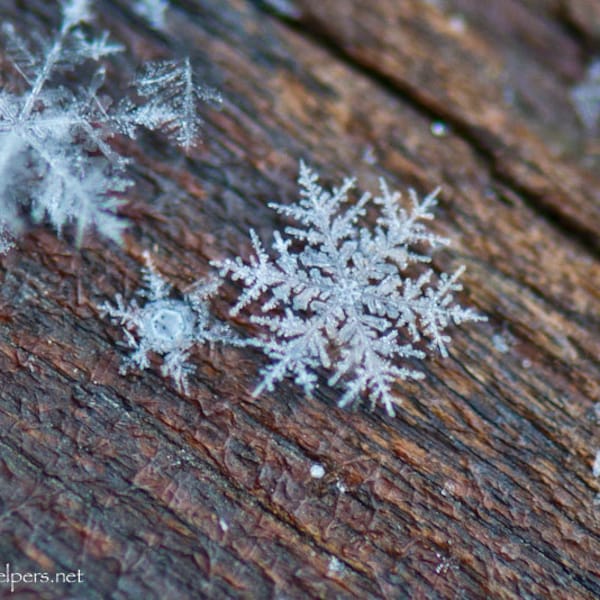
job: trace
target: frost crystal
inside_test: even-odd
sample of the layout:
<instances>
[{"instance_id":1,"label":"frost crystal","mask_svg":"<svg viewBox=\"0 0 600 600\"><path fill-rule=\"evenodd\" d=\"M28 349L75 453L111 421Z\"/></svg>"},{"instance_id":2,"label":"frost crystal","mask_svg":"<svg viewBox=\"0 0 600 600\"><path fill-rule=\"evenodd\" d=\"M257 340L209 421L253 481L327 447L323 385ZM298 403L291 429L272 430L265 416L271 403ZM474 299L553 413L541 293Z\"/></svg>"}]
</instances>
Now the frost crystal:
<instances>
[{"instance_id":1,"label":"frost crystal","mask_svg":"<svg viewBox=\"0 0 600 600\"><path fill-rule=\"evenodd\" d=\"M329 385L343 381L345 390L338 403L341 407L355 403L364 394L368 395L372 408L379 402L391 417L399 400L391 391L396 379L420 379L424 375L412 366L426 354L416 345L424 336L431 347L445 357L450 339L443 331L451 324L486 319L473 311L452 303L452 293L461 289L458 279L465 268L460 268L452 275L442 274L433 284L434 272L430 269L417 269L420 274L407 272L408 266L431 261L429 257L417 251L415 247L448 245L449 241L428 231L422 222L432 218L431 210L436 204L437 189L420 202L415 191L409 190L412 206L408 211L399 204L400 194L390 192L384 180L380 179L380 193L375 198L365 193L356 203L344 206L355 183L353 179L347 179L330 193L318 185L318 175L301 162L299 181L301 189L299 202L289 206L269 204L279 213L299 223L274 234L274 259L265 252L255 232L250 233L256 255L247 263L238 258L220 263L220 272L242 282L245 288L230 314L235 315L252 302L262 300L262 315L252 315L251 320L271 331L258 343L273 362L262 371L263 380L255 390L255 396L290 374L307 394L314 390L317 380L315 371L321 366L330 371ZM358 219L363 216L370 201L381 210L374 230L357 226ZM403 359L411 366L398 366L398 359Z\"/></svg>"},{"instance_id":2,"label":"frost crystal","mask_svg":"<svg viewBox=\"0 0 600 600\"><path fill-rule=\"evenodd\" d=\"M187 377L194 369L185 364L192 346L197 343L220 342L236 345L243 345L243 341L237 338L233 331L224 324L215 322L210 315L207 300L218 289L218 282L202 282L196 285L191 293L186 294L180 299L172 298L172 287L157 272L149 255L145 252L146 267L144 271L145 287L136 294L147 301L140 307L134 298L127 306L119 293L115 296L116 306L105 303L99 307L102 314L108 314L114 322L122 325L128 346L133 349L133 353L125 359L120 372L125 373L132 367L137 367L143 370L150 366L149 355L152 351L164 357L161 372L164 377L172 377L179 391L188 393Z\"/></svg>"},{"instance_id":3,"label":"frost crystal","mask_svg":"<svg viewBox=\"0 0 600 600\"><path fill-rule=\"evenodd\" d=\"M166 130L177 143L189 149L198 133L199 119L195 113L196 99L215 100L218 94L193 83L189 61L180 66L173 63L150 63L135 84L136 95L146 101L135 103L128 99L114 103L98 94L105 80L105 66L99 64L87 87L71 90L54 81L58 72L78 73L86 61L98 62L124 48L109 41L106 33L89 40L82 27L91 21L90 1L85 0L64 0L61 4L63 20L60 30L52 41L36 36L31 43L22 38L11 23L3 23L0 30L7 41L7 51L14 67L23 79L27 89L24 94L0 89L0 252L7 250L11 239L17 236L22 226L21 216L25 209L37 223L47 218L58 231L71 224L76 224L78 243L88 228L94 227L111 239L120 240L124 222L116 214L123 201L123 193L131 184L124 174L127 161L110 143L110 138L119 133L133 138L139 127Z\"/></svg>"}]
</instances>

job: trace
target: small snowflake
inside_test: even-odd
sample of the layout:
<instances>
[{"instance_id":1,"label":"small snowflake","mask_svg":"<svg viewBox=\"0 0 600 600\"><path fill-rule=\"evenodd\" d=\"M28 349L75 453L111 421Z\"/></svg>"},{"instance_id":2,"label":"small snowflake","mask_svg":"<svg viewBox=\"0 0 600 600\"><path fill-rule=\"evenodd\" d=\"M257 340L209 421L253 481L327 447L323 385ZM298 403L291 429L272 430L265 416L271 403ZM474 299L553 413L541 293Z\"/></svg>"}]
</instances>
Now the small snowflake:
<instances>
[{"instance_id":1,"label":"small snowflake","mask_svg":"<svg viewBox=\"0 0 600 600\"><path fill-rule=\"evenodd\" d=\"M430 262L430 257L420 251L424 246L448 246L448 240L429 232L422 221L432 220L438 189L420 201L415 191L410 189L411 209L402 208L399 193L390 192L384 180L380 179L380 194L371 199L370 194L363 194L356 202L346 206L355 180L347 179L330 193L318 184L318 175L301 162L299 181L301 189L299 202L291 205L270 204L275 210L300 224L274 233L274 259L264 250L257 235L251 230L251 237L256 255L247 264L239 258L220 263L221 274L242 282L244 289L231 313L235 315L250 303L261 301L263 316L253 315L251 321L265 327L270 333L257 342L273 362L262 371L263 378L254 395L265 389L271 391L275 383L290 374L308 395L314 390L317 380L316 371L322 366L331 373L329 384L344 383L344 392L338 402L340 406L354 404L365 393L373 406L380 403L391 417L400 401L391 391L396 380L423 378L423 374L413 366L425 356L420 341L426 337L430 348L445 356L450 338L444 331L449 325L486 319L469 309L453 304L453 292L461 289L458 279L464 269L460 267L452 276L444 273L437 277L432 269L410 269L411 265ZM374 230L356 226L370 201L381 211ZM398 365L398 359L404 359L408 365Z\"/></svg>"},{"instance_id":2,"label":"small snowflake","mask_svg":"<svg viewBox=\"0 0 600 600\"><path fill-rule=\"evenodd\" d=\"M193 367L185 364L192 346L197 343L220 342L242 346L242 342L227 325L215 322L211 317L206 300L217 290L218 282L201 282L193 287L193 291L178 299L171 297L172 286L159 275L148 253L144 253L146 265L144 272L145 286L136 295L146 299L146 303L140 307L134 298L127 306L119 293L115 296L116 306L105 303L99 307L102 313L110 316L114 322L122 325L128 346L133 349L133 353L125 358L120 373L125 374L131 367L145 369L149 367L149 354L153 352L164 357L160 373L165 377L172 377L179 391L188 393L187 376L193 371Z\"/></svg>"}]
</instances>

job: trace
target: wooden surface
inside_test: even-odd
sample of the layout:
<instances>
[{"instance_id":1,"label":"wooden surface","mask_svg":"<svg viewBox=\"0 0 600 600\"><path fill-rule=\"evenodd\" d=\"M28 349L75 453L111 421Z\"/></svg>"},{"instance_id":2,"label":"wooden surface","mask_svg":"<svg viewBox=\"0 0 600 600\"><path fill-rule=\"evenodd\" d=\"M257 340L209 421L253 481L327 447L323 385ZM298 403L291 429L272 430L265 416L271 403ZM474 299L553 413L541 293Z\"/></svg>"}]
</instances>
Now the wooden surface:
<instances>
[{"instance_id":1,"label":"wooden surface","mask_svg":"<svg viewBox=\"0 0 600 600\"><path fill-rule=\"evenodd\" d=\"M190 54L206 82L223 90L223 110L203 109L205 143L186 157L158 136L143 136L123 149L135 159L135 188L126 212L132 224L122 249L91 235L80 250L42 226L33 228L2 262L0 303L0 561L19 571L83 571L84 584L19 586L12 598L150 599L213 598L544 598L575 600L600 597L600 507L593 504L600 487L591 468L600 437L595 404L600 401L600 364L600 189L598 141L581 127L570 103L568 90L584 76L586 64L600 49L600 9L597 0L270 0L184 0L172 3L165 32L154 32L127 10L128 2L96 2L100 24L130 48L113 66L109 90L118 90L144 60ZM265 357L249 349L196 349L190 395L182 395L154 369L126 377L119 375L121 331L101 318L96 306L119 292L129 296L139 286L142 251L151 249L161 272L181 289L210 272L209 260L250 252L247 230L253 226L267 242L281 223L266 203L295 199L297 163L302 158L320 170L327 185L355 173L363 190L384 174L395 187L414 186L422 193L444 186L434 230L453 239L452 247L434 256L436 269L467 265L461 302L486 314L490 321L456 328L450 358L427 360L425 381L397 385L404 404L394 420L380 410L341 410L334 405L340 391L322 384L316 398L306 398L290 381L254 400L250 395ZM50 2L5 0L0 17L53 28L58 14ZM223 318L239 290L229 283L213 308ZM310 467L318 462L326 469L323 479L310 478ZM445 137L431 135L435 120L448 125ZM249 332L241 318L234 325Z\"/></svg>"}]
</instances>

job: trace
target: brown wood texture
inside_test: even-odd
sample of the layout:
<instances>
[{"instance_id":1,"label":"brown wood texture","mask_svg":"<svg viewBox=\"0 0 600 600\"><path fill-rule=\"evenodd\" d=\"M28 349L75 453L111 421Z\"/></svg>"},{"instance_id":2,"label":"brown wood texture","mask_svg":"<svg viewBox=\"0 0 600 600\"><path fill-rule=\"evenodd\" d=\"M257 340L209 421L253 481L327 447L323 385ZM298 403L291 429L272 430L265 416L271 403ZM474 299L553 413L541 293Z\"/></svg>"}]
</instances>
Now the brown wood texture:
<instances>
[{"instance_id":1,"label":"brown wood texture","mask_svg":"<svg viewBox=\"0 0 600 600\"><path fill-rule=\"evenodd\" d=\"M578 122L568 94L600 47L600 10L597 0L270 0L172 1L165 32L154 32L131 14L128 2L95 2L99 23L129 47L113 64L109 88L117 91L139 63L189 54L207 82L223 90L223 110L203 109L205 143L185 157L158 134L127 143L136 182L126 213L132 224L122 248L90 235L80 250L42 226L33 228L0 264L0 564L22 572L83 571L83 584L20 584L13 595L0 583L0 594L16 598L146 599L217 598L528 598L573 600L600 597L600 508L593 503L600 486L590 469L600 440L595 404L600 402L600 265L600 189L598 142ZM489 321L454 329L450 358L425 361L426 380L396 386L403 403L393 420L380 409L340 410L323 373L317 397L306 397L289 381L255 399L250 395L265 357L249 349L196 349L189 395L182 394L154 368L127 376L119 375L121 331L100 317L97 305L121 292L128 297L139 285L143 250L151 249L160 271L180 289L212 271L208 261L250 252L248 229L254 227L266 242L282 223L267 206L268 201L291 202L296 196L296 168L301 157L320 170L327 185L355 173L362 189L373 187L382 174L396 187L414 186L422 193L444 186L433 229L452 238L452 246L434 256L436 269L467 265L461 301L489 316ZM56 28L58 15L53 2L4 0L0 16L27 27ZM223 319L238 290L229 283L213 306ZM310 477L310 467L319 462L326 471L322 480ZM446 136L431 135L434 120L447 124ZM239 318L235 327L249 333L247 318Z\"/></svg>"}]
</instances>

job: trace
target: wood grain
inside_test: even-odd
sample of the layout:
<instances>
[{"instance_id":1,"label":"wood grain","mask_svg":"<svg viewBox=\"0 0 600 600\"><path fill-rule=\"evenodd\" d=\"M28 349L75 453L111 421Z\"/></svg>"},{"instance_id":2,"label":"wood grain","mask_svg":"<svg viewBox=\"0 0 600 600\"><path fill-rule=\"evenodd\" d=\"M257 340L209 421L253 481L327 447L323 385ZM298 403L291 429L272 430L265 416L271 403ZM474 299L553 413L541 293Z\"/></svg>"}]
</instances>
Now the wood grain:
<instances>
[{"instance_id":1,"label":"wood grain","mask_svg":"<svg viewBox=\"0 0 600 600\"><path fill-rule=\"evenodd\" d=\"M149 59L190 55L200 74L226 96L223 110L202 109L205 143L185 157L158 135L120 143L133 160L135 185L126 213L132 224L122 248L90 235L80 250L41 225L30 229L16 250L2 260L0 299L0 561L19 571L83 571L85 583L70 586L21 584L18 598L546 598L575 600L600 596L600 523L594 499L600 488L590 469L599 440L595 403L600 402L600 270L598 256L600 202L597 143L579 124L567 95L600 45L597 5L593 0L393 1L307 0L289 1L172 1L166 32L154 32L132 14L126 2L96 2L100 24L130 48L112 64L109 90L115 97L138 65ZM289 381L257 399L250 395L265 359L254 350L197 348L192 357L197 369L189 395L180 395L156 368L126 377L119 375L121 332L100 317L96 304L139 287L142 251L150 248L161 272L181 289L210 272L209 260L250 252L248 229L253 226L267 243L282 222L266 205L295 199L297 164L301 158L320 170L327 185L355 173L362 188L373 188L382 174L396 187L414 186L423 194L439 184L444 188L433 229L454 241L433 259L436 270L467 264L461 301L488 315L489 321L456 329L450 358L426 361L426 380L396 386L403 403L395 420L378 411L337 409L340 389L328 387L324 373L316 397L307 398ZM57 10L48 3L11 0L3 3L0 17L50 30L57 25ZM224 319L239 290L228 283L212 308ZM314 463L326 468L322 480L309 476ZM437 138L430 125L445 122L448 133ZM241 333L251 332L246 317L233 322Z\"/></svg>"}]
</instances>

